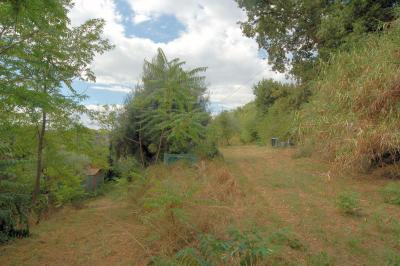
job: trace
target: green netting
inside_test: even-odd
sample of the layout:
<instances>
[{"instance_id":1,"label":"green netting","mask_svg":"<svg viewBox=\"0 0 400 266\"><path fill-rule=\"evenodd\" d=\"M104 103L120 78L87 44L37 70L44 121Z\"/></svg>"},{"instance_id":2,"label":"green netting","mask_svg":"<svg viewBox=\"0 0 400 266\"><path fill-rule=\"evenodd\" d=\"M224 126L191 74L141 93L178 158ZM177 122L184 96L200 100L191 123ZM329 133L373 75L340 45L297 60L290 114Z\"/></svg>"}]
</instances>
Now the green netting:
<instances>
[{"instance_id":1,"label":"green netting","mask_svg":"<svg viewBox=\"0 0 400 266\"><path fill-rule=\"evenodd\" d=\"M164 164L169 165L174 163L178 161L185 161L191 164L195 164L197 161L197 157L193 154L172 154L164 153Z\"/></svg>"}]
</instances>

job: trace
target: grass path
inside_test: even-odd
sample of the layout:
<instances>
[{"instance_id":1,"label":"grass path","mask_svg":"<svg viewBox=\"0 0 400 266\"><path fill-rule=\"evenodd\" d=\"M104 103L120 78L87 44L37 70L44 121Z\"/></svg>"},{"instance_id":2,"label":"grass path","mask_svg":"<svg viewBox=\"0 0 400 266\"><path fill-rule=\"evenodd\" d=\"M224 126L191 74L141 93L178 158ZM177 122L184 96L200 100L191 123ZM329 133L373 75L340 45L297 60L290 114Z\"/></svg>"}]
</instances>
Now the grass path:
<instances>
[{"instance_id":1,"label":"grass path","mask_svg":"<svg viewBox=\"0 0 400 266\"><path fill-rule=\"evenodd\" d=\"M329 262L336 265L384 265L400 255L400 207L384 204L379 190L386 184L387 180L379 180L361 176L355 177L338 177L334 178L330 176L327 165L314 159L305 158L292 160L293 150L268 150L263 147L248 147L235 147L224 150L225 159L235 174L242 178L249 189L247 194L254 195L256 204L248 209L251 213L264 208L264 212L258 213L259 224L268 224L275 228L286 228L293 232L304 247L286 252L283 260L288 263L295 261L299 264L323 264ZM340 213L335 204L337 195L344 191L353 191L360 194L361 212L359 216L347 216Z\"/></svg>"},{"instance_id":2,"label":"grass path","mask_svg":"<svg viewBox=\"0 0 400 266\"><path fill-rule=\"evenodd\" d=\"M66 208L56 214L48 220L33 228L33 234L31 238L18 240L0 249L0 265L130 265L136 265L132 262L139 262L144 251L142 245L136 236L141 230L141 226L132 224L134 214L124 202L116 200L112 197L107 196L88 202L82 209Z\"/></svg>"},{"instance_id":3,"label":"grass path","mask_svg":"<svg viewBox=\"0 0 400 266\"><path fill-rule=\"evenodd\" d=\"M281 230L288 232L293 236L285 248L275 254L274 264L291 265L322 265L328 263L336 265L386 265L400 253L400 207L385 204L379 192L387 181L361 177L346 177L334 178L329 176L327 165L316 160L307 158L292 159L293 150L287 149L272 150L264 147L246 146L223 149L225 163L238 182L245 195L241 203L241 212L238 219L244 224L254 224L268 228L272 233ZM31 238L14 241L7 245L0 247L0 265L144 265L149 258L144 231L146 225L137 222L137 214L125 198L114 196L118 191L87 202L85 207L79 210L68 207L56 213L48 220L33 228L33 234ZM336 194L346 190L358 192L361 198L362 211L360 216L346 216L341 214L335 206Z\"/></svg>"}]
</instances>

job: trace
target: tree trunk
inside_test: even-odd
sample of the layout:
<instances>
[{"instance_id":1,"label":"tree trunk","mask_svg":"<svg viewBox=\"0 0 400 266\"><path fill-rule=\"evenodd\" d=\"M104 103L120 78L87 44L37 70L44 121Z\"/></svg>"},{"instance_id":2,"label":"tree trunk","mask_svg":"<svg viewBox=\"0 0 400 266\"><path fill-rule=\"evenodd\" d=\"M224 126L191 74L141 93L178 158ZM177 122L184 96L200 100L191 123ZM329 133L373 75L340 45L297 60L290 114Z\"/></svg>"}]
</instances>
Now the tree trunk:
<instances>
[{"instance_id":1,"label":"tree trunk","mask_svg":"<svg viewBox=\"0 0 400 266\"><path fill-rule=\"evenodd\" d=\"M155 163L157 163L159 158L159 154L161 149L163 136L164 130L162 130L160 137L158 148L156 156L156 160Z\"/></svg>"},{"instance_id":2,"label":"tree trunk","mask_svg":"<svg viewBox=\"0 0 400 266\"><path fill-rule=\"evenodd\" d=\"M43 167L42 162L44 143L44 139L46 128L46 121L47 123L46 113L43 109L42 112L42 123L41 128L38 134L38 138L37 159L37 163L36 176L34 189L33 198L32 197L33 203L35 203L40 193L40 180L42 173Z\"/></svg>"},{"instance_id":3,"label":"tree trunk","mask_svg":"<svg viewBox=\"0 0 400 266\"><path fill-rule=\"evenodd\" d=\"M142 165L143 169L145 166L145 162L144 157L142 144L141 131L141 124L140 122L139 138L139 145L141 157Z\"/></svg>"}]
</instances>

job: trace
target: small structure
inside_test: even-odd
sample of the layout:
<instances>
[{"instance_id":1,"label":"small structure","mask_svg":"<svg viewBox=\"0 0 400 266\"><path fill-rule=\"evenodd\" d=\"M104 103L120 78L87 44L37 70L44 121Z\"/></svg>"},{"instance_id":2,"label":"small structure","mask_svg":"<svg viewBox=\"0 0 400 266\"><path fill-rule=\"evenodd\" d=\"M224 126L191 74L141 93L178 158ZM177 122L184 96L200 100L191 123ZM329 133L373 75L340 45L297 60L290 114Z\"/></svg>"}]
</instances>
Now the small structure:
<instances>
[{"instance_id":1,"label":"small structure","mask_svg":"<svg viewBox=\"0 0 400 266\"><path fill-rule=\"evenodd\" d=\"M274 147L288 147L293 145L291 141L290 140L289 138L287 141L280 141L279 138L273 137L275 138L271 138L271 146Z\"/></svg>"},{"instance_id":2,"label":"small structure","mask_svg":"<svg viewBox=\"0 0 400 266\"><path fill-rule=\"evenodd\" d=\"M90 192L94 191L103 184L104 184L104 178L105 174L103 170L98 168L89 167L86 171L86 177L85 179L82 183L86 192Z\"/></svg>"},{"instance_id":3,"label":"small structure","mask_svg":"<svg viewBox=\"0 0 400 266\"><path fill-rule=\"evenodd\" d=\"M275 138L271 138L271 146L273 147L277 147L279 143L279 139L274 137Z\"/></svg>"},{"instance_id":4,"label":"small structure","mask_svg":"<svg viewBox=\"0 0 400 266\"><path fill-rule=\"evenodd\" d=\"M197 161L197 157L193 154L172 154L164 153L164 164L169 165L170 165L178 161L183 161L187 162L191 164L195 164Z\"/></svg>"}]
</instances>

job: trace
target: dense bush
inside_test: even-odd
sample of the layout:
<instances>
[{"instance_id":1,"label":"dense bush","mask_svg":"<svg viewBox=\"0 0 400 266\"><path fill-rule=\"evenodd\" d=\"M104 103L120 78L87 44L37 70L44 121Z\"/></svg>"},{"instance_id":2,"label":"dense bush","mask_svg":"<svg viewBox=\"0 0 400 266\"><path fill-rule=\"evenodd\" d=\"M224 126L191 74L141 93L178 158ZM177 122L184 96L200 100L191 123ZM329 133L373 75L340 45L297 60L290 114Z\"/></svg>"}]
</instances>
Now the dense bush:
<instances>
[{"instance_id":1,"label":"dense bush","mask_svg":"<svg viewBox=\"0 0 400 266\"><path fill-rule=\"evenodd\" d=\"M28 217L31 206L31 197L28 189L24 185L8 180L0 180L0 243L7 242L10 238L19 237L25 237L29 235L29 226Z\"/></svg>"},{"instance_id":2,"label":"dense bush","mask_svg":"<svg viewBox=\"0 0 400 266\"><path fill-rule=\"evenodd\" d=\"M126 179L130 182L138 172L138 169L140 169L140 165L134 157L121 157L116 161L114 166L114 170L119 177Z\"/></svg>"},{"instance_id":3,"label":"dense bush","mask_svg":"<svg viewBox=\"0 0 400 266\"><path fill-rule=\"evenodd\" d=\"M13 174L10 168L18 164L23 164L22 160L15 158L13 150L10 146L5 143L0 142L0 243L3 243L14 237L24 237L29 235L29 226L28 217L31 206L31 198L29 186L19 182Z\"/></svg>"}]
</instances>

